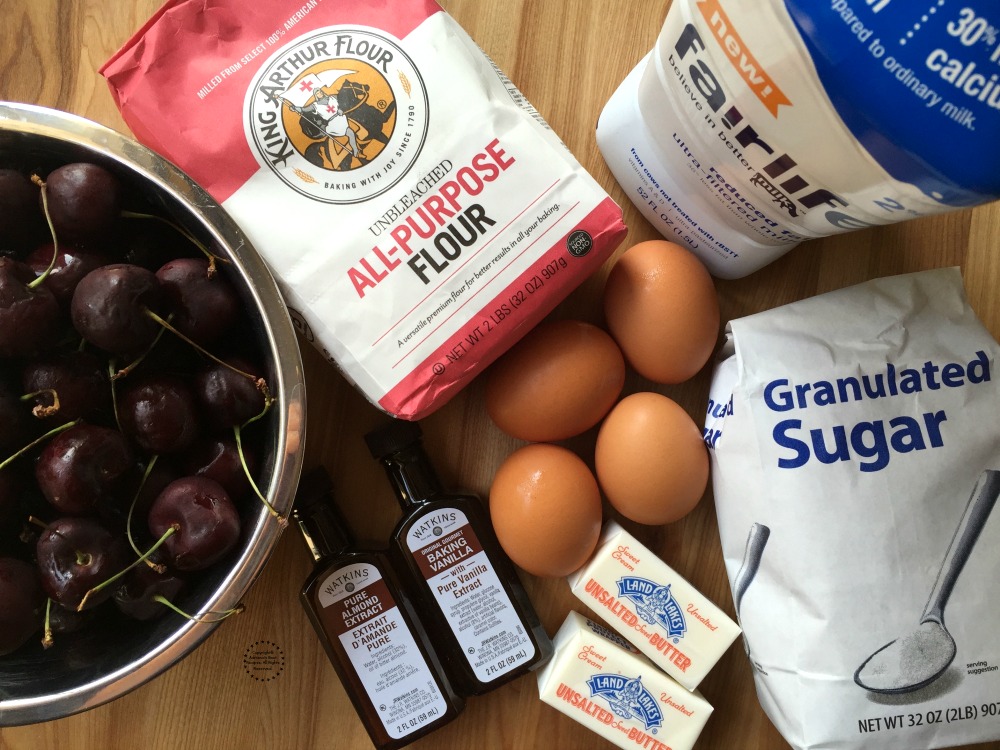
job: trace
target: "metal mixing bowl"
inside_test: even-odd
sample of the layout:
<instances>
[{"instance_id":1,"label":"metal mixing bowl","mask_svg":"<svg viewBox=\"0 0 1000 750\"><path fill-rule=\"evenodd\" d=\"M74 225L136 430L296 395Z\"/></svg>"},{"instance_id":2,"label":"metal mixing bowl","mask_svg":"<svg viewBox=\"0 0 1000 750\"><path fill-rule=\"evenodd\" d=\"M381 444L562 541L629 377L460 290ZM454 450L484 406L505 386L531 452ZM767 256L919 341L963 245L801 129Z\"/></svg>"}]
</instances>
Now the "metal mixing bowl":
<instances>
[{"instance_id":1,"label":"metal mixing bowl","mask_svg":"<svg viewBox=\"0 0 1000 750\"><path fill-rule=\"evenodd\" d=\"M124 183L127 194L142 197L151 208L187 230L215 253L230 260L225 271L239 289L270 371L265 374L275 402L268 416L268 436L259 462L262 492L283 516L289 512L301 470L305 411L302 363L293 326L272 275L237 225L216 202L179 169L135 141L88 120L62 112L25 104L0 103L0 163L35 164L42 168L72 161L92 161L113 170ZM199 646L218 624L191 621L172 613L153 622L130 624L115 632L78 632L45 651L34 642L0 660L0 726L32 723L59 718L105 703L149 681ZM200 578L179 603L192 614L226 610L239 604L276 545L281 529L262 504L247 503L240 546L226 564L219 564Z\"/></svg>"}]
</instances>

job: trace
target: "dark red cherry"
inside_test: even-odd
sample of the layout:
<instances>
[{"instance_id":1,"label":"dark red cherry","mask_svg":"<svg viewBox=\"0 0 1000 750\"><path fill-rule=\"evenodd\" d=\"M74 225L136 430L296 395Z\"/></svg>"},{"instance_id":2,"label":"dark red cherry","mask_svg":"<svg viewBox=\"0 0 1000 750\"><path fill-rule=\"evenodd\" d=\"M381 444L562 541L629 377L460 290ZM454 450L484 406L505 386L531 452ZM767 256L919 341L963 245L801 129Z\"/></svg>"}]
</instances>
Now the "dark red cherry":
<instances>
[{"instance_id":1,"label":"dark red cherry","mask_svg":"<svg viewBox=\"0 0 1000 750\"><path fill-rule=\"evenodd\" d=\"M93 163L77 162L61 166L49 173L45 180L45 187L49 215L58 239L69 241L92 239L109 232L121 213L122 189L118 178L106 169Z\"/></svg>"},{"instance_id":2,"label":"dark red cherry","mask_svg":"<svg viewBox=\"0 0 1000 750\"><path fill-rule=\"evenodd\" d=\"M184 335L203 346L212 343L234 326L241 314L241 302L235 288L222 274L216 273L209 275L209 263L205 257L197 258L179 258L167 262L156 273L165 294L165 309L172 314L171 324Z\"/></svg>"},{"instance_id":3,"label":"dark red cherry","mask_svg":"<svg viewBox=\"0 0 1000 750\"><path fill-rule=\"evenodd\" d=\"M232 500L237 502L250 491L251 486L241 462L238 448L235 439L231 437L201 438L186 452L183 467L187 474L207 477L216 481L224 487ZM256 454L252 447L243 444L244 459L252 475L256 473Z\"/></svg>"},{"instance_id":4,"label":"dark red cherry","mask_svg":"<svg viewBox=\"0 0 1000 750\"><path fill-rule=\"evenodd\" d=\"M76 632L82 629L94 619L95 613L93 609L89 609L79 612L60 606L50 607L48 627L51 632L56 635L63 635Z\"/></svg>"},{"instance_id":5,"label":"dark red cherry","mask_svg":"<svg viewBox=\"0 0 1000 750\"><path fill-rule=\"evenodd\" d=\"M118 399L118 413L122 428L142 449L152 454L173 453L185 450L191 446L200 433L198 409L192 391L181 377L169 374L143 376L131 382L127 378Z\"/></svg>"},{"instance_id":6,"label":"dark red cherry","mask_svg":"<svg viewBox=\"0 0 1000 750\"><path fill-rule=\"evenodd\" d=\"M0 643L0 656L8 654L19 648L34 634L40 629L45 598L36 567L19 559L8 557L0 557Z\"/></svg>"},{"instance_id":7,"label":"dark red cherry","mask_svg":"<svg viewBox=\"0 0 1000 750\"><path fill-rule=\"evenodd\" d=\"M113 599L119 610L131 618L142 621L154 619L163 615L170 611L168 607L154 597L161 596L172 603L185 586L184 580L170 573L161 573L146 565L139 565L124 576L123 582L114 590Z\"/></svg>"},{"instance_id":8,"label":"dark red cherry","mask_svg":"<svg viewBox=\"0 0 1000 750\"><path fill-rule=\"evenodd\" d=\"M54 252L53 242L46 242L35 247L28 255L25 262L40 276L52 266L43 283L62 305L69 305L76 287L81 279L88 273L111 262L110 256L103 252L60 242L58 252ZM53 254L56 260L53 265Z\"/></svg>"},{"instance_id":9,"label":"dark red cherry","mask_svg":"<svg viewBox=\"0 0 1000 750\"><path fill-rule=\"evenodd\" d=\"M52 292L42 284L33 287L29 286L36 278L33 269L26 264L6 257L0 257L0 356L17 357L29 355L50 348L55 342L60 323L60 311L58 302Z\"/></svg>"},{"instance_id":10,"label":"dark red cherry","mask_svg":"<svg viewBox=\"0 0 1000 750\"><path fill-rule=\"evenodd\" d=\"M0 460L30 443L36 433L32 424L31 407L0 380Z\"/></svg>"},{"instance_id":11,"label":"dark red cherry","mask_svg":"<svg viewBox=\"0 0 1000 750\"><path fill-rule=\"evenodd\" d=\"M40 234L44 224L38 204L39 198L39 190L26 175L11 169L0 169L0 250L21 255L29 248Z\"/></svg>"},{"instance_id":12,"label":"dark red cherry","mask_svg":"<svg viewBox=\"0 0 1000 750\"><path fill-rule=\"evenodd\" d=\"M116 354L122 354L140 351L150 345L161 328L147 313L147 309L156 310L160 302L162 291L154 273L144 268L128 264L110 264L89 272L79 283L74 292L70 307L72 323L81 336L90 343L105 351Z\"/></svg>"},{"instance_id":13,"label":"dark red cherry","mask_svg":"<svg viewBox=\"0 0 1000 750\"><path fill-rule=\"evenodd\" d=\"M124 569L126 561L122 540L100 521L86 517L60 518L50 523L40 536L36 546L36 553L43 589L52 600L68 609L76 610L91 589L105 582ZM113 586L109 586L88 597L85 608L89 609L108 599L113 594Z\"/></svg>"},{"instance_id":14,"label":"dark red cherry","mask_svg":"<svg viewBox=\"0 0 1000 750\"><path fill-rule=\"evenodd\" d=\"M108 497L114 494L118 479L123 476L132 464L132 457L124 436L119 431L84 423L80 423L58 434L45 445L35 465L35 475L39 488L51 505L61 513L75 515L93 512L101 502L108 502Z\"/></svg>"},{"instance_id":15,"label":"dark red cherry","mask_svg":"<svg viewBox=\"0 0 1000 750\"><path fill-rule=\"evenodd\" d=\"M62 423L80 418L94 418L109 411L111 406L111 392L106 366L100 358L87 351L75 350L44 355L26 364L22 371L22 386L25 394L37 394L30 403L45 407L52 407L58 397L59 409L48 420Z\"/></svg>"},{"instance_id":16,"label":"dark red cherry","mask_svg":"<svg viewBox=\"0 0 1000 750\"><path fill-rule=\"evenodd\" d=\"M151 508L148 519L150 534L159 539L168 529L176 525L177 531L167 538L163 545L174 568L181 571L193 571L205 569L224 557L238 543L240 535L239 517L235 507L222 486L213 480L203 477L184 477L173 482L162 491Z\"/></svg>"},{"instance_id":17,"label":"dark red cherry","mask_svg":"<svg viewBox=\"0 0 1000 750\"><path fill-rule=\"evenodd\" d=\"M212 361L196 374L194 387L199 403L204 407L206 424L214 430L230 430L235 426L244 424L248 420L261 413L265 404L264 394L257 386L256 380L260 377L259 369L248 361L241 358L231 358L225 361L230 367Z\"/></svg>"}]
</instances>

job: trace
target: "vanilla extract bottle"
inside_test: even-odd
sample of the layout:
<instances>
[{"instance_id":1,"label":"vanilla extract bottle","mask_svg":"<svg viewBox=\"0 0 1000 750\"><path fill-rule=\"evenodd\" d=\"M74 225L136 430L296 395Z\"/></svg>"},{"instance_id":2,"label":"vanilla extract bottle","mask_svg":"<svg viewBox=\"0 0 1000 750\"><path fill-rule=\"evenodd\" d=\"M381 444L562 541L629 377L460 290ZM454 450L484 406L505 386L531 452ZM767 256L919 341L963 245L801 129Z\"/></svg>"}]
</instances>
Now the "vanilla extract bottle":
<instances>
[{"instance_id":1,"label":"vanilla extract bottle","mask_svg":"<svg viewBox=\"0 0 1000 750\"><path fill-rule=\"evenodd\" d=\"M395 420L365 436L372 455L382 463L405 514L393 531L389 553L406 581L421 615L434 634L445 667L456 688L465 695L477 695L490 691L543 664L552 654L552 645L510 561L498 543L486 512L478 496L445 493L421 444L421 429L417 423Z\"/></svg>"},{"instance_id":2,"label":"vanilla extract bottle","mask_svg":"<svg viewBox=\"0 0 1000 750\"><path fill-rule=\"evenodd\" d=\"M303 477L292 514L316 566L301 590L301 602L375 747L387 750L402 747L455 719L464 707L464 699L454 691L414 609L400 587L386 553L357 546L343 516L332 500L329 476L319 468Z\"/></svg>"}]
</instances>

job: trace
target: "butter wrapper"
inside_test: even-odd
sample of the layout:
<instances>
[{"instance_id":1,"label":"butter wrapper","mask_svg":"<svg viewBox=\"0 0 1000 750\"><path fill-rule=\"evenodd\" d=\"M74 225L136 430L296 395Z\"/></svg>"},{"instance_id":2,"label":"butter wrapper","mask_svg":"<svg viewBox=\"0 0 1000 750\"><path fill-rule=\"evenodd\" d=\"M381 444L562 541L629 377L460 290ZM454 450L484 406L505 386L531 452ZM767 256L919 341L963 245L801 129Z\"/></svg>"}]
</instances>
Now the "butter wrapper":
<instances>
[{"instance_id":1,"label":"butter wrapper","mask_svg":"<svg viewBox=\"0 0 1000 750\"><path fill-rule=\"evenodd\" d=\"M653 750L689 750L693 746L714 709L699 693L686 690L661 672L629 643L604 627L575 612L570 612L554 639L555 655L538 674L539 695L542 700L621 748Z\"/></svg>"},{"instance_id":2,"label":"butter wrapper","mask_svg":"<svg viewBox=\"0 0 1000 750\"><path fill-rule=\"evenodd\" d=\"M740 627L719 608L618 524L611 520L606 524L596 550L589 562L568 579L574 595L596 612L612 627L633 643L660 668L686 688L694 690L741 632Z\"/></svg>"}]
</instances>

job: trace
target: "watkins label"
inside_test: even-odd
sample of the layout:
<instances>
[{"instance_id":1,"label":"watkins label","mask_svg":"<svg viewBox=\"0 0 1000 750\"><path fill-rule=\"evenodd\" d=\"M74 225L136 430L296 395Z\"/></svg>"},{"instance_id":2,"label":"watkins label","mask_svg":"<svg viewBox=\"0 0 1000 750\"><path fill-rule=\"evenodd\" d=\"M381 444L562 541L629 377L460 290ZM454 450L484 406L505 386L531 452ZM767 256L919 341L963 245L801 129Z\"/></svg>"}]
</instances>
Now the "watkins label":
<instances>
[{"instance_id":1,"label":"watkins label","mask_svg":"<svg viewBox=\"0 0 1000 750\"><path fill-rule=\"evenodd\" d=\"M421 75L398 41L380 31L364 28L326 27L291 42L263 65L248 91L245 109L247 137L258 161L298 193L325 203L357 203L386 192L405 176L421 151L428 128L428 101Z\"/></svg>"},{"instance_id":2,"label":"watkins label","mask_svg":"<svg viewBox=\"0 0 1000 750\"><path fill-rule=\"evenodd\" d=\"M446 712L447 706L439 685L417 644L414 636L394 599L380 570L371 563L356 563L333 570L317 589L318 612L326 630L338 639L389 735L396 739L407 736L436 720Z\"/></svg>"},{"instance_id":3,"label":"watkins label","mask_svg":"<svg viewBox=\"0 0 1000 750\"><path fill-rule=\"evenodd\" d=\"M443 511L430 514L423 518L419 524L413 526L408 533L408 538L412 538L414 542L424 543L432 541L439 537L448 529L453 529L458 519L459 514L454 511Z\"/></svg>"},{"instance_id":4,"label":"watkins label","mask_svg":"<svg viewBox=\"0 0 1000 750\"><path fill-rule=\"evenodd\" d=\"M642 721L646 730L652 730L661 726L663 722L663 716L655 698L643 684L640 677L631 678L618 674L597 674L586 681L593 697L600 697L606 700L614 714L624 719L635 719Z\"/></svg>"},{"instance_id":5,"label":"watkins label","mask_svg":"<svg viewBox=\"0 0 1000 750\"><path fill-rule=\"evenodd\" d=\"M662 585L648 579L636 577L622 577L617 583L619 597L631 599L636 605L636 611L647 623L661 626L675 642L684 636L687 630L686 622L682 608L670 592L670 585Z\"/></svg>"},{"instance_id":6,"label":"watkins label","mask_svg":"<svg viewBox=\"0 0 1000 750\"><path fill-rule=\"evenodd\" d=\"M494 567L466 515L457 509L446 509L427 515L407 532L406 543L436 602L447 621L477 679L485 683L495 680L534 658L535 648Z\"/></svg>"}]
</instances>

